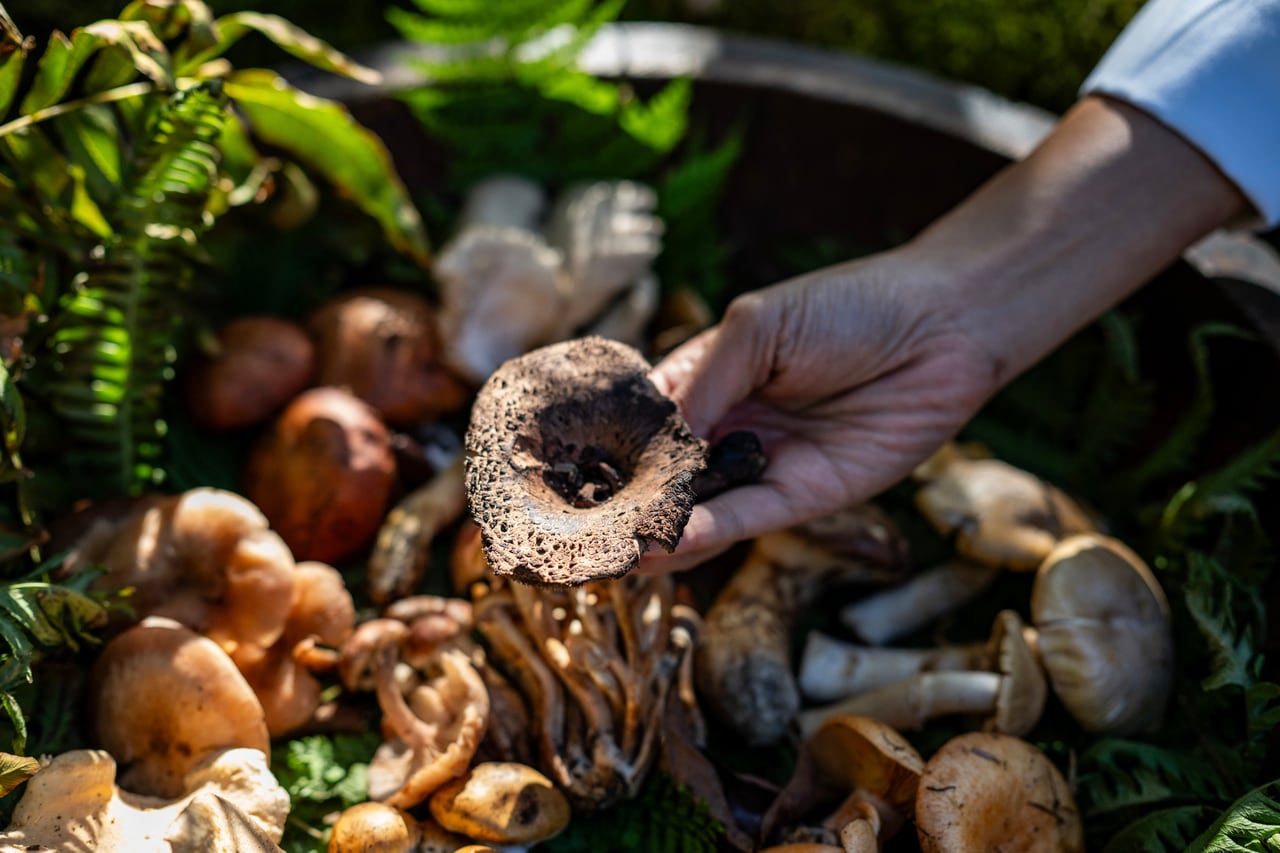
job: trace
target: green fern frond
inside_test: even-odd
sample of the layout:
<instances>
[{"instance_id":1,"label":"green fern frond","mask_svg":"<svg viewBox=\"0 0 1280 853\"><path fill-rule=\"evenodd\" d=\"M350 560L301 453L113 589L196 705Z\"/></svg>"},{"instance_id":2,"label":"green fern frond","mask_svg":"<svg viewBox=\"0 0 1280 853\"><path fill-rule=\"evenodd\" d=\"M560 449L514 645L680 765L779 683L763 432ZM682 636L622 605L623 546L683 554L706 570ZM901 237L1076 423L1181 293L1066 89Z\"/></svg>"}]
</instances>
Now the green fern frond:
<instances>
[{"instance_id":1,"label":"green fern frond","mask_svg":"<svg viewBox=\"0 0 1280 853\"><path fill-rule=\"evenodd\" d=\"M1152 744L1117 738L1104 738L1095 742L1080 757L1077 798L1086 817L1092 817L1140 805L1145 808L1181 800L1209 800L1220 802L1228 799L1227 788L1212 765L1196 754L1176 751Z\"/></svg>"},{"instance_id":2,"label":"green fern frond","mask_svg":"<svg viewBox=\"0 0 1280 853\"><path fill-rule=\"evenodd\" d=\"M1201 682L1204 690L1212 690L1231 685L1247 688L1257 680L1262 662L1257 652L1257 635L1266 621L1262 606L1249 589L1242 589L1239 579L1207 555L1192 551L1188 556L1188 574L1184 592L1186 606L1207 645L1211 668L1209 675ZM1236 612L1247 608L1254 612L1245 614Z\"/></svg>"},{"instance_id":3,"label":"green fern frond","mask_svg":"<svg viewBox=\"0 0 1280 853\"><path fill-rule=\"evenodd\" d=\"M1214 516L1252 512L1246 493L1258 491L1267 481L1280 477L1280 429L1265 439L1243 450L1220 468L1184 485L1162 509L1159 528L1161 536L1172 548L1185 541L1200 528L1205 520Z\"/></svg>"},{"instance_id":4,"label":"green fern frond","mask_svg":"<svg viewBox=\"0 0 1280 853\"><path fill-rule=\"evenodd\" d=\"M70 447L63 461L89 493L137 493L153 486L163 476L159 464L165 430L160 414L162 387L171 374L175 355L171 343L181 310L179 302L191 279L196 235L208 226L204 207L217 173L217 140L225 112L224 97L216 83L181 91L158 113L149 138L135 161L135 177L116 214L115 237L103 247L100 260L76 279L46 344L52 357L43 361L52 374L39 388L68 427Z\"/></svg>"},{"instance_id":5,"label":"green fern frond","mask_svg":"<svg viewBox=\"0 0 1280 853\"><path fill-rule=\"evenodd\" d=\"M1276 780L1251 791L1232 804L1209 828L1186 847L1186 853L1249 853L1253 851L1274 851L1280 848L1280 780Z\"/></svg>"},{"instance_id":6,"label":"green fern frond","mask_svg":"<svg viewBox=\"0 0 1280 853\"><path fill-rule=\"evenodd\" d=\"M1214 817L1215 809L1200 805L1188 805L1159 810L1140 817L1113 835L1101 853L1183 853L1191 842Z\"/></svg>"}]
</instances>

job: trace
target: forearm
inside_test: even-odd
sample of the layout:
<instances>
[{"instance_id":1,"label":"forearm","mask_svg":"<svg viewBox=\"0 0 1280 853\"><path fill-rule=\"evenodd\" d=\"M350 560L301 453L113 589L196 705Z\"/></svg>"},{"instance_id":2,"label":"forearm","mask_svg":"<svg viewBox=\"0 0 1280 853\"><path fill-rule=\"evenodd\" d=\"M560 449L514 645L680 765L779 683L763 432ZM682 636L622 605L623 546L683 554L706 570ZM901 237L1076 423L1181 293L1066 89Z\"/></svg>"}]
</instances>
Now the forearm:
<instances>
[{"instance_id":1,"label":"forearm","mask_svg":"<svg viewBox=\"0 0 1280 853\"><path fill-rule=\"evenodd\" d=\"M1030 157L1006 169L900 251L913 267L928 270L924 286L935 290L928 295L957 329L977 342L991 355L996 385L1003 384L1049 352L1071 334L1142 285L1202 235L1250 210L1240 191L1188 142L1149 116L1123 103L1088 97L1067 114L1049 138Z\"/></svg>"}]
</instances>

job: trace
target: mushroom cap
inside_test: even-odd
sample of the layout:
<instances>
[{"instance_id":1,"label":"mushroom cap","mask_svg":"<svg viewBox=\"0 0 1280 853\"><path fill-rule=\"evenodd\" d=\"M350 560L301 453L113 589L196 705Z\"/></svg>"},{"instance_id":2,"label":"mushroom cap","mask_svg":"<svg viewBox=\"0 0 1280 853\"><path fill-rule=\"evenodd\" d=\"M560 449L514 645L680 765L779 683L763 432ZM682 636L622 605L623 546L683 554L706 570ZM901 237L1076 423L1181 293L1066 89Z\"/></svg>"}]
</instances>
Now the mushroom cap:
<instances>
[{"instance_id":1,"label":"mushroom cap","mask_svg":"<svg viewBox=\"0 0 1280 853\"><path fill-rule=\"evenodd\" d=\"M353 394L370 404L390 423L407 425L427 421L460 407L467 395L466 387L441 364L442 349L436 325L436 310L422 295L392 288L372 287L346 292L323 305L308 319L308 327L317 340L318 384L349 388Z\"/></svg>"},{"instance_id":2,"label":"mushroom cap","mask_svg":"<svg viewBox=\"0 0 1280 853\"><path fill-rule=\"evenodd\" d=\"M1047 684L1039 661L1024 636L1024 625L1019 615L1010 609L998 613L988 648L992 651L993 667L1003 676L997 693L995 714L984 723L985 729L1016 735L1024 735L1034 727L1042 715L1047 693Z\"/></svg>"},{"instance_id":3,"label":"mushroom cap","mask_svg":"<svg viewBox=\"0 0 1280 853\"><path fill-rule=\"evenodd\" d=\"M1001 734L973 732L951 739L929 759L921 776L914 814L923 853L952 853L998 849L1012 853L1069 853L1084 850L1080 817L1067 783L1055 766L1035 747L1015 737Z\"/></svg>"},{"instance_id":4,"label":"mushroom cap","mask_svg":"<svg viewBox=\"0 0 1280 853\"><path fill-rule=\"evenodd\" d=\"M119 783L128 791L162 797L177 797L184 791L184 776L212 751L233 747L248 747L268 752L269 740L262 707L253 691L229 657L216 643L170 620L151 617L113 639L105 647L93 667L91 685L93 724L99 743L124 767Z\"/></svg>"},{"instance_id":5,"label":"mushroom cap","mask_svg":"<svg viewBox=\"0 0 1280 853\"><path fill-rule=\"evenodd\" d=\"M570 814L568 801L545 776L527 765L507 762L483 762L473 767L467 774L440 787L429 800L430 813L443 827L464 834L477 841L501 844L530 844L552 838L567 826Z\"/></svg>"},{"instance_id":6,"label":"mushroom cap","mask_svg":"<svg viewBox=\"0 0 1280 853\"><path fill-rule=\"evenodd\" d=\"M927 469L932 476L916 495L916 507L943 536L955 534L957 550L966 557L989 565L1018 570L1034 570L1061 538L1070 534L1090 532L1096 528L1082 509L1062 491L1027 472L996 459L972 459L957 455Z\"/></svg>"},{"instance_id":7,"label":"mushroom cap","mask_svg":"<svg viewBox=\"0 0 1280 853\"><path fill-rule=\"evenodd\" d=\"M328 845L328 853L409 853L417 849L422 833L417 820L406 811L380 802L363 802L344 810L332 828Z\"/></svg>"},{"instance_id":8,"label":"mushroom cap","mask_svg":"<svg viewBox=\"0 0 1280 853\"><path fill-rule=\"evenodd\" d=\"M1038 634L1038 650L1056 693L1073 716L1086 730L1121 734L1151 727L1161 719L1173 683L1174 653L1168 604L1160 585L1140 557L1116 539L1096 534L1070 537L1052 551L1038 571L1031 593L1031 610Z\"/></svg>"},{"instance_id":9,"label":"mushroom cap","mask_svg":"<svg viewBox=\"0 0 1280 853\"><path fill-rule=\"evenodd\" d=\"M480 527L485 554L493 571L528 583L570 585L624 575L635 567L650 541L674 550L694 505L693 478L706 467L707 444L692 434L674 406L648 379L649 365L641 354L626 345L590 336L549 346L507 362L485 383L476 400L466 440L468 497L472 514ZM602 501L594 502L596 470L619 481ZM564 484L575 478L588 480L578 491Z\"/></svg>"},{"instance_id":10,"label":"mushroom cap","mask_svg":"<svg viewBox=\"0 0 1280 853\"><path fill-rule=\"evenodd\" d=\"M164 839L172 853L269 853L281 853L281 849L273 838L232 802L211 791L202 791L194 795L166 830Z\"/></svg>"},{"instance_id":11,"label":"mushroom cap","mask_svg":"<svg viewBox=\"0 0 1280 853\"><path fill-rule=\"evenodd\" d=\"M908 814L916 797L917 784L924 766L923 758L897 731L874 718L856 715L840 715L829 720L818 729L810 740L807 747L821 776L848 791L859 789L872 793L892 806L896 812Z\"/></svg>"}]
</instances>

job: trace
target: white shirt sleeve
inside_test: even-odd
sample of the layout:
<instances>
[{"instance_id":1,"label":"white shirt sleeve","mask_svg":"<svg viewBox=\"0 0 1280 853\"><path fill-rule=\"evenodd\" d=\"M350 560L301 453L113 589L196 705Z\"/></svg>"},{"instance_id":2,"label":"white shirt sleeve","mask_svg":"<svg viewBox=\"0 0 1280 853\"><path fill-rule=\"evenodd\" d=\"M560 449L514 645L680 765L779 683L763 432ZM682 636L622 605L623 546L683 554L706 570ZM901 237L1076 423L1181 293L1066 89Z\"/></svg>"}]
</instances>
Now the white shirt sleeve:
<instances>
[{"instance_id":1,"label":"white shirt sleeve","mask_svg":"<svg viewBox=\"0 0 1280 853\"><path fill-rule=\"evenodd\" d=\"M1192 142L1244 192L1270 226L1280 223L1280 0L1150 0L1124 30L1082 86L1081 94L1100 93L1125 101L1148 112Z\"/></svg>"}]
</instances>

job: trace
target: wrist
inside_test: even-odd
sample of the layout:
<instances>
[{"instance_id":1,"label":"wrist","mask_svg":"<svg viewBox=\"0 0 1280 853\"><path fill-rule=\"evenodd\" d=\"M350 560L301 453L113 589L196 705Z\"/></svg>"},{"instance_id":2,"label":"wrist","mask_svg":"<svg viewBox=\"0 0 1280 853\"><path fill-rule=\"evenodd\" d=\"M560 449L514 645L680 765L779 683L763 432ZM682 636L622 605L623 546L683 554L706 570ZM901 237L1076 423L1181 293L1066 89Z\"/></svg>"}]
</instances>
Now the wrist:
<instances>
[{"instance_id":1,"label":"wrist","mask_svg":"<svg viewBox=\"0 0 1280 853\"><path fill-rule=\"evenodd\" d=\"M1137 289L1200 237L1248 209L1239 190L1190 144L1154 119L1127 105L1090 97L1071 111L1043 144L1025 160L1008 167L947 215L895 253L911 268L938 323L967 338L989 355L998 386L1013 378L1090 321Z\"/></svg>"}]
</instances>

